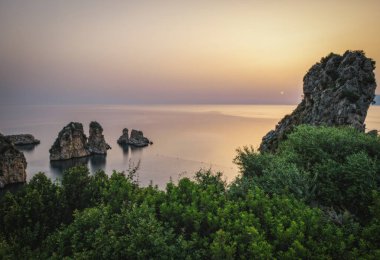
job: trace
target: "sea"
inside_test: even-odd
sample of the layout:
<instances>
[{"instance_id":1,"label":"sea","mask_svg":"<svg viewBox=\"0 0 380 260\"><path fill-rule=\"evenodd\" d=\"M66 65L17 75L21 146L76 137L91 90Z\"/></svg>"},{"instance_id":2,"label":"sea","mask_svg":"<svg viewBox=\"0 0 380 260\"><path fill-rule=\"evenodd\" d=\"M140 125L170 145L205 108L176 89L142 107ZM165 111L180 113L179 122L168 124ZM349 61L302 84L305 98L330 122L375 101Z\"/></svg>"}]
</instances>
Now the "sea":
<instances>
[{"instance_id":1,"label":"sea","mask_svg":"<svg viewBox=\"0 0 380 260\"><path fill-rule=\"evenodd\" d=\"M54 181L59 181L66 169L76 165L87 165L92 173L102 169L110 176L114 170L127 172L137 168L136 179L142 187L152 184L162 188L170 181L176 182L183 177L193 177L197 171L210 169L215 172L222 172L226 182L232 181L240 172L233 160L237 154L236 149L251 145L255 150L259 147L262 137L269 131L275 127L279 120L294 110L296 106L290 105L140 105L45 105L26 106L0 105L0 132L6 135L27 133L32 134L42 142L38 145L34 146L19 147L24 152L27 162L27 179L30 180L37 172L43 172ZM102 125L106 142L112 147L106 156L92 156L84 158L50 162L49 157L49 151L60 130L70 122L82 122L87 137L90 121L97 121ZM117 140L122 133L123 128L142 130L144 135L153 141L153 145L142 148L125 147L117 145ZM371 106L367 114L366 124L367 130L380 129L380 106Z\"/></svg>"}]
</instances>

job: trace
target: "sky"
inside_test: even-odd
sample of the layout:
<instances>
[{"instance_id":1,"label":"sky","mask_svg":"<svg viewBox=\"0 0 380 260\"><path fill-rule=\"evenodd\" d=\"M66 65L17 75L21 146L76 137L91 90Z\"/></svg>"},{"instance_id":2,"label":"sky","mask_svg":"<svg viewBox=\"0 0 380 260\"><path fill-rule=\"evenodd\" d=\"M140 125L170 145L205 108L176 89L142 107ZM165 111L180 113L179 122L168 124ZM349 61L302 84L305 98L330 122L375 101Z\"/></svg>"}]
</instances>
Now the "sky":
<instances>
[{"instance_id":1,"label":"sky","mask_svg":"<svg viewBox=\"0 0 380 260\"><path fill-rule=\"evenodd\" d=\"M331 52L343 54L345 50L364 50L368 56L380 62L380 1L372 0L356 1L352 0L318 1L297 0L267 1L250 0L218 1L196 0L189 1L141 0L134 1L72 0L0 0L0 104L296 104L301 100L303 76L312 65ZM379 64L375 75L380 75Z\"/></svg>"}]
</instances>

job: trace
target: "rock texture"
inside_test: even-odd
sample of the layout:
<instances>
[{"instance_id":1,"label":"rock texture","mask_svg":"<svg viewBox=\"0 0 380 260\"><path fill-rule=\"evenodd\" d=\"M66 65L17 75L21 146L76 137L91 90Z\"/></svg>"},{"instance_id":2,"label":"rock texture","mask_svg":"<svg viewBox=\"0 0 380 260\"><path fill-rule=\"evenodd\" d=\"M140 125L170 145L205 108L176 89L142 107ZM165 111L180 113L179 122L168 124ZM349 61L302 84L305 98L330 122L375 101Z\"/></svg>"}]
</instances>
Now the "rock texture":
<instances>
[{"instance_id":1,"label":"rock texture","mask_svg":"<svg viewBox=\"0 0 380 260\"><path fill-rule=\"evenodd\" d=\"M112 148L106 143L103 133L103 128L98 122L94 121L90 123L89 132L88 145L88 149L91 154L107 154L107 150Z\"/></svg>"},{"instance_id":2,"label":"rock texture","mask_svg":"<svg viewBox=\"0 0 380 260\"><path fill-rule=\"evenodd\" d=\"M117 141L118 144L123 145L129 144L129 136L128 132L129 132L128 128L124 128L122 132L122 134Z\"/></svg>"},{"instance_id":3,"label":"rock texture","mask_svg":"<svg viewBox=\"0 0 380 260\"><path fill-rule=\"evenodd\" d=\"M10 135L4 136L15 145L35 145L40 143L41 142L37 139L35 139L33 135L29 134L20 134L16 135Z\"/></svg>"},{"instance_id":4,"label":"rock texture","mask_svg":"<svg viewBox=\"0 0 380 260\"><path fill-rule=\"evenodd\" d=\"M90 155L87 145L87 138L83 130L83 124L76 122L71 122L60 131L57 138L49 151L50 153L50 160L64 160L66 159L83 157Z\"/></svg>"},{"instance_id":5,"label":"rock texture","mask_svg":"<svg viewBox=\"0 0 380 260\"><path fill-rule=\"evenodd\" d=\"M374 72L375 67L375 63L372 59L366 58L363 51L346 51L343 56L332 53L326 57L322 58L320 62L313 65L304 77L303 82L303 88L304 96L302 101L291 115L287 115L277 124L276 128L265 135L259 149L261 152L272 151L276 150L280 141L286 138L286 135L290 133L295 126L302 124L321 125L336 126L349 125L361 131L365 130L364 123L369 105L374 101L376 84Z\"/></svg>"},{"instance_id":6,"label":"rock texture","mask_svg":"<svg viewBox=\"0 0 380 260\"><path fill-rule=\"evenodd\" d=\"M147 146L152 143L148 138L144 137L143 132L138 130L132 129L130 137L128 137L128 129L124 127L122 136L120 136L117 142L121 145L129 145L137 147L142 147Z\"/></svg>"},{"instance_id":7,"label":"rock texture","mask_svg":"<svg viewBox=\"0 0 380 260\"><path fill-rule=\"evenodd\" d=\"M0 133L0 188L3 188L6 184L25 182L26 180L26 171L27 163L23 153L17 150L14 146L11 141L6 138Z\"/></svg>"}]
</instances>

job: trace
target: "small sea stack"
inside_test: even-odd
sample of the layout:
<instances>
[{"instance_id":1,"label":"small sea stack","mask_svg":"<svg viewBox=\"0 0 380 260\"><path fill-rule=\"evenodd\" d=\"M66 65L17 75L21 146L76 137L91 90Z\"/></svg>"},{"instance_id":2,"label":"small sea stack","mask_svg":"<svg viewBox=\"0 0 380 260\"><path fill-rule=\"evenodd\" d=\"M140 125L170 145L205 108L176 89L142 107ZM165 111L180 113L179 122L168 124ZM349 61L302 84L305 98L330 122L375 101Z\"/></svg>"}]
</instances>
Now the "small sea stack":
<instances>
[{"instance_id":1,"label":"small sea stack","mask_svg":"<svg viewBox=\"0 0 380 260\"><path fill-rule=\"evenodd\" d=\"M129 141L129 144L138 147L142 147L147 146L152 143L148 138L144 137L143 132L139 130L132 129Z\"/></svg>"},{"instance_id":2,"label":"small sea stack","mask_svg":"<svg viewBox=\"0 0 380 260\"><path fill-rule=\"evenodd\" d=\"M122 134L117 141L118 144L120 145L124 145L129 144L129 132L128 128L124 128L122 132Z\"/></svg>"},{"instance_id":3,"label":"small sea stack","mask_svg":"<svg viewBox=\"0 0 380 260\"><path fill-rule=\"evenodd\" d=\"M35 138L33 135L29 134L19 134L15 135L10 135L4 136L15 145L35 145L40 144L40 140L36 139Z\"/></svg>"},{"instance_id":4,"label":"small sea stack","mask_svg":"<svg viewBox=\"0 0 380 260\"><path fill-rule=\"evenodd\" d=\"M123 129L123 134L121 135L117 141L119 145L129 145L137 147L144 147L154 143L148 139L149 138L144 137L143 131L132 129L131 134L132 135L128 136L128 129L126 128Z\"/></svg>"}]
</instances>

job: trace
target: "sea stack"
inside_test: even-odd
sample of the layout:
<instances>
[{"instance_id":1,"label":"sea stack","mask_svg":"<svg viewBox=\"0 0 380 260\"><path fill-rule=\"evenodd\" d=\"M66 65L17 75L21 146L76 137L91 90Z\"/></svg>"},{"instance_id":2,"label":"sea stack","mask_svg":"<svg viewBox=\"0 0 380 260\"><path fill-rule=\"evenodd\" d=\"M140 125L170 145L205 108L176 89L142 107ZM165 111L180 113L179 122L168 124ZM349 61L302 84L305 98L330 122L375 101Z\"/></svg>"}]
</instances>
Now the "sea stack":
<instances>
[{"instance_id":1,"label":"sea stack","mask_svg":"<svg viewBox=\"0 0 380 260\"><path fill-rule=\"evenodd\" d=\"M50 160L63 160L73 158L85 157L91 154L87 148L87 138L83 130L83 124L76 122L71 122L60 131L57 138L49 151L50 153Z\"/></svg>"},{"instance_id":2,"label":"sea stack","mask_svg":"<svg viewBox=\"0 0 380 260\"><path fill-rule=\"evenodd\" d=\"M144 137L143 132L139 130L132 129L129 141L129 144L134 146L141 147L147 146L152 143L148 138Z\"/></svg>"},{"instance_id":3,"label":"sea stack","mask_svg":"<svg viewBox=\"0 0 380 260\"><path fill-rule=\"evenodd\" d=\"M276 128L265 135L259 149L262 152L270 152L276 150L280 141L285 139L295 126L302 124L336 126L351 126L360 131L364 132L365 128L364 122L370 105L374 100L376 84L374 72L375 66L375 62L371 59L366 57L363 51L347 51L341 56L333 53L321 59L321 61L312 66L303 78L303 99L291 115L287 115L277 124Z\"/></svg>"},{"instance_id":4,"label":"sea stack","mask_svg":"<svg viewBox=\"0 0 380 260\"><path fill-rule=\"evenodd\" d=\"M118 144L120 145L124 145L129 144L129 136L128 132L129 132L128 128L124 128L122 132L122 134L117 141Z\"/></svg>"},{"instance_id":5,"label":"sea stack","mask_svg":"<svg viewBox=\"0 0 380 260\"><path fill-rule=\"evenodd\" d=\"M152 143L148 138L144 137L143 131L132 129L130 137L128 135L128 129L124 127L122 136L120 136L117 142L121 145L129 145L137 147L142 147L147 146Z\"/></svg>"},{"instance_id":6,"label":"sea stack","mask_svg":"<svg viewBox=\"0 0 380 260\"><path fill-rule=\"evenodd\" d=\"M106 143L103 133L103 129L101 125L97 122L96 121L92 121L89 126L88 149L91 154L107 154L107 150L112 148Z\"/></svg>"},{"instance_id":7,"label":"sea stack","mask_svg":"<svg viewBox=\"0 0 380 260\"><path fill-rule=\"evenodd\" d=\"M20 134L16 135L10 135L4 136L15 145L36 145L40 143L40 141L30 134Z\"/></svg>"},{"instance_id":8,"label":"sea stack","mask_svg":"<svg viewBox=\"0 0 380 260\"><path fill-rule=\"evenodd\" d=\"M23 153L16 149L11 141L6 138L0 133L0 188L3 188L5 185L15 183L21 183L26 181L26 171L27 163Z\"/></svg>"}]
</instances>

